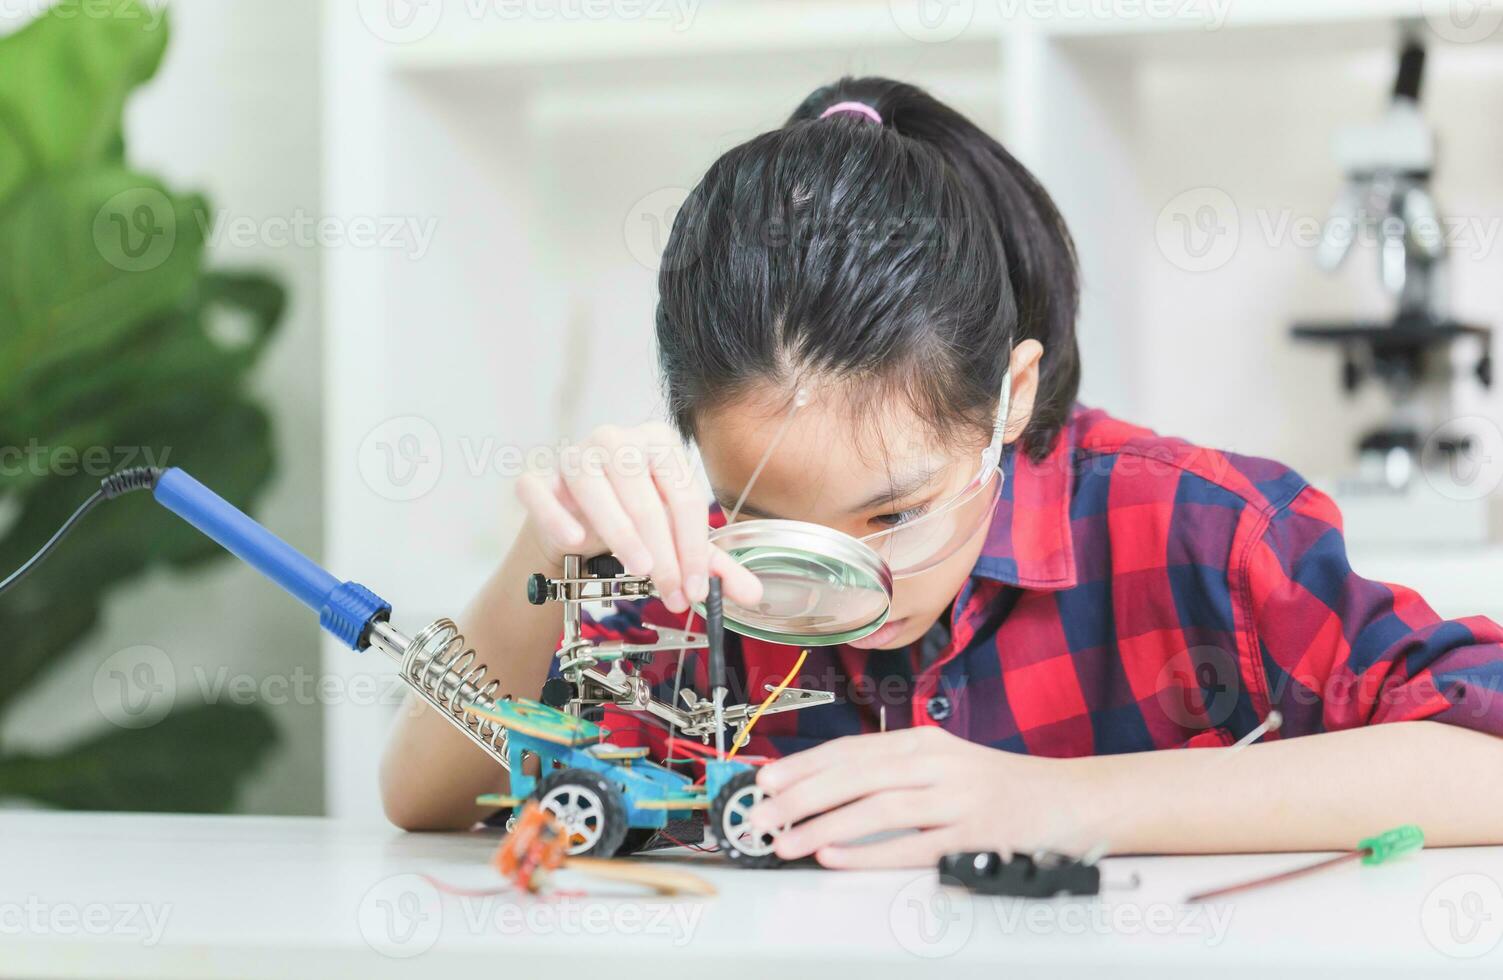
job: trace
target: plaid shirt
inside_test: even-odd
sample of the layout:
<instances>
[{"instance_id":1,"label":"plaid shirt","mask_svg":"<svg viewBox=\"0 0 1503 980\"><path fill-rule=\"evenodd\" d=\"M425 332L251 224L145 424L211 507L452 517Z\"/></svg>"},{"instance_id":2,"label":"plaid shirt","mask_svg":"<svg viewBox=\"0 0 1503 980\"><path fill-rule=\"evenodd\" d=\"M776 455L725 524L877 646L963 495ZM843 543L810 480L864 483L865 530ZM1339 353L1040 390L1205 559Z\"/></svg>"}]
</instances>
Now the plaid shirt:
<instances>
[{"instance_id":1,"label":"plaid shirt","mask_svg":"<svg viewBox=\"0 0 1503 980\"><path fill-rule=\"evenodd\" d=\"M1281 464L1197 447L1116 420L1097 410L1077 409L1048 457L1038 463L1008 454L1002 491L981 555L944 621L922 642L905 649L868 651L842 646L813 648L794 686L835 692L836 703L762 718L745 751L775 757L839 736L878 730L883 707L888 728L935 724L969 740L1009 751L1056 757L1229 744L1258 725L1275 708L1283 714L1282 738L1393 721L1433 719L1503 735L1503 628L1483 617L1444 621L1411 590L1363 579L1349 567L1338 511L1329 499ZM798 649L729 634L726 643L732 702L760 699L793 665ZM685 620L655 601L624 605L589 626L589 636L651 639L642 622L683 627ZM608 707L604 721L616 742L663 748L664 734L639 718ZM644 671L660 698L671 699L675 657L668 653ZM705 692L704 657L695 653L685 665L685 683Z\"/></svg>"}]
</instances>

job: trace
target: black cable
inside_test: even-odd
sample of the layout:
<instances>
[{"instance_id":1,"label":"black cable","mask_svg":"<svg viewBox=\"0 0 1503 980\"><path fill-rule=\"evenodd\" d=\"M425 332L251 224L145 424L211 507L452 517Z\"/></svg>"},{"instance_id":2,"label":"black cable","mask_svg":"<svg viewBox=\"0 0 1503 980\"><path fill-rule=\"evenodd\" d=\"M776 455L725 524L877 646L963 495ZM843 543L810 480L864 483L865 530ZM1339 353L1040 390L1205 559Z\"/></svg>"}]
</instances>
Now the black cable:
<instances>
[{"instance_id":1,"label":"black cable","mask_svg":"<svg viewBox=\"0 0 1503 980\"><path fill-rule=\"evenodd\" d=\"M79 521L100 503L133 491L154 488L164 470L156 467L134 467L107 476L101 482L100 488L84 501L43 546L19 568L0 582L0 596L38 566L58 545Z\"/></svg>"}]
</instances>

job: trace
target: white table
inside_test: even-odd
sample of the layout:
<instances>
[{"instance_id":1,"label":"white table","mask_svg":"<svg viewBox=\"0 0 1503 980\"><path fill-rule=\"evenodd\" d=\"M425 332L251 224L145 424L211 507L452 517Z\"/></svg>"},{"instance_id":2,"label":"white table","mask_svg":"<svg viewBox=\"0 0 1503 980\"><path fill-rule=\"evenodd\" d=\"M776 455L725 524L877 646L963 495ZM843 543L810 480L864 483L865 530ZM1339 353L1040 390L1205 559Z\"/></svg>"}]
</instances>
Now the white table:
<instances>
[{"instance_id":1,"label":"white table","mask_svg":"<svg viewBox=\"0 0 1503 980\"><path fill-rule=\"evenodd\" d=\"M317 819L27 813L0 814L0 975L44 977L378 977L392 976L581 977L796 976L821 975L870 977L983 976L996 980L1109 973L1113 976L1271 977L1293 971L1370 977L1377 971L1408 977L1472 968L1497 977L1503 969L1503 847L1429 851L1377 869L1354 866L1200 908L1181 904L1189 892L1307 860L1308 856L1244 856L1108 860L1103 870L1110 886L1140 875L1139 887L1112 887L1099 898L1020 902L937 888L933 872L834 873L817 870L741 871L706 856L679 854L656 859L688 862L721 889L713 900L646 899L625 886L562 875L560 887L589 889L586 898L462 898L440 893L418 874L479 888L496 882L487 862L496 840L488 835L414 835Z\"/></svg>"}]
</instances>

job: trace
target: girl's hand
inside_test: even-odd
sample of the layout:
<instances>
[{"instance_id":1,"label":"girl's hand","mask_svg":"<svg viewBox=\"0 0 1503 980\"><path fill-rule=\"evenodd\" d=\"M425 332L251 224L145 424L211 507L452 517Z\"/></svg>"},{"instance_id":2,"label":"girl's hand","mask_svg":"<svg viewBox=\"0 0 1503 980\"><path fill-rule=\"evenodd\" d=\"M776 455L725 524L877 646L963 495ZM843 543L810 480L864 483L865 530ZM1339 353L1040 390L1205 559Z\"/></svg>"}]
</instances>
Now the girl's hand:
<instances>
[{"instance_id":1,"label":"girl's hand","mask_svg":"<svg viewBox=\"0 0 1503 980\"><path fill-rule=\"evenodd\" d=\"M1093 799L1069 761L1032 757L979 746L933 726L898 731L843 737L769 764L760 770L757 784L770 794L749 815L754 828L765 831L793 825L777 837L776 854L790 860L812 855L828 868L932 867L944 853L995 849L1003 852L1063 844L1052 835L1073 828L1078 831ZM913 829L918 831L869 844L847 844L871 835Z\"/></svg>"},{"instance_id":2,"label":"girl's hand","mask_svg":"<svg viewBox=\"0 0 1503 980\"><path fill-rule=\"evenodd\" d=\"M546 560L557 564L565 554L592 555L607 551L614 553L631 575L649 575L669 610L680 613L706 598L709 574L721 576L726 597L744 605L761 600L761 585L755 576L708 543L707 504L676 435L666 424L656 423L630 428L603 426L582 443L561 453L557 470L546 474L529 473L519 480L516 493L530 516L534 534Z\"/></svg>"}]
</instances>

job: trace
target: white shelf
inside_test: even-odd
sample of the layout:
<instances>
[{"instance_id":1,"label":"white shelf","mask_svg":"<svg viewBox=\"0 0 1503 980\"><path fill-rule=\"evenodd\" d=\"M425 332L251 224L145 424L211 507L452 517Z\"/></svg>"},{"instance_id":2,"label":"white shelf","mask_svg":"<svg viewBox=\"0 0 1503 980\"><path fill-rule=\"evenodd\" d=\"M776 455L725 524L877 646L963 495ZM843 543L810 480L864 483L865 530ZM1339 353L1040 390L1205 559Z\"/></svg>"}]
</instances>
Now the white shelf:
<instances>
[{"instance_id":1,"label":"white shelf","mask_svg":"<svg viewBox=\"0 0 1503 980\"><path fill-rule=\"evenodd\" d=\"M927 43L996 43L1009 36L1030 35L1069 40L1107 40L1153 52L1159 40L1183 36L1196 45L1212 34L1232 37L1244 31L1299 28L1306 39L1344 46L1363 37L1360 29L1407 19L1438 26L1441 33L1465 31L1465 21L1450 21L1471 14L1436 0L1111 0L1014 0L994 3L960 0L942 8L931 4L920 17L920 2L853 0L846 2L788 2L784 0L701 3L687 16L667 3L654 7L655 17L602 19L566 18L532 21L494 15L472 17L466 4L450 3L434 24L413 29L410 40L387 49L390 67L410 72L508 68L525 71L593 63L713 58L728 55L864 50ZM1477 17L1503 7L1497 0L1481 0ZM1098 16L1096 11L1117 11L1121 16Z\"/></svg>"}]
</instances>

